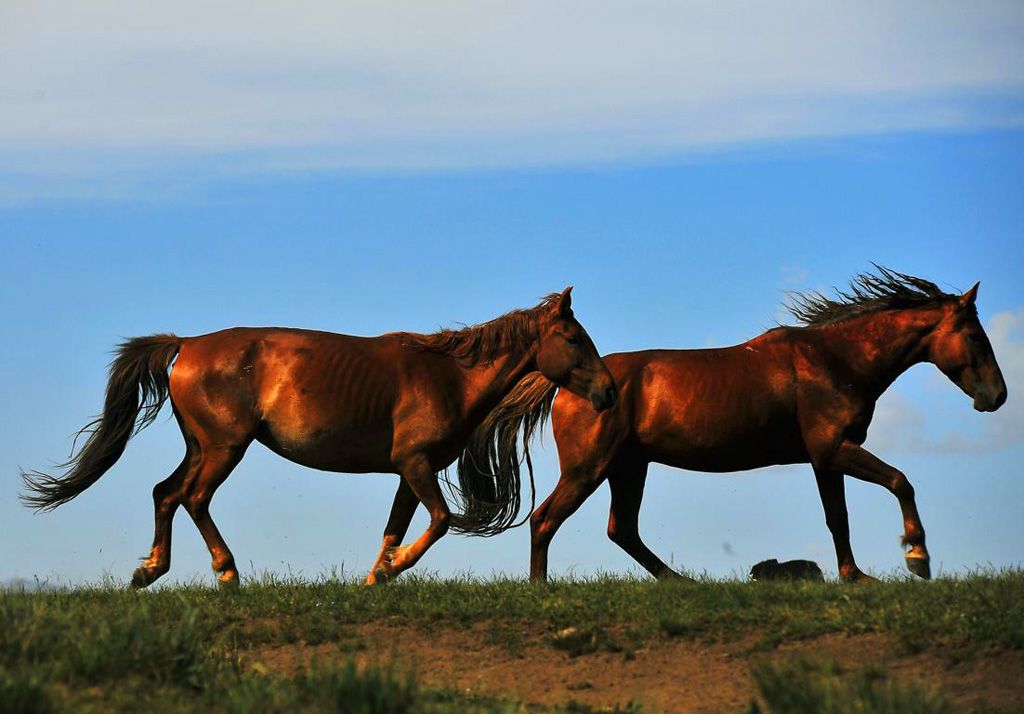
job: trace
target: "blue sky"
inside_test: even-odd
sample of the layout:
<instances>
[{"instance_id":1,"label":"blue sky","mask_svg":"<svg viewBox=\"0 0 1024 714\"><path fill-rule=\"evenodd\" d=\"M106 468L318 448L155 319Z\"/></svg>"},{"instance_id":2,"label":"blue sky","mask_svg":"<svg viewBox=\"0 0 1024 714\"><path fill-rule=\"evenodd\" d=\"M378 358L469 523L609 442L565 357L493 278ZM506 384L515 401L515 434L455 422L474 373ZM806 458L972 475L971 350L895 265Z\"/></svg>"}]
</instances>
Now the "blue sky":
<instances>
[{"instance_id":1,"label":"blue sky","mask_svg":"<svg viewBox=\"0 0 1024 714\"><path fill-rule=\"evenodd\" d=\"M43 3L3 9L0 56L30 71L0 75L0 303L6 330L0 353L0 579L37 576L68 583L128 576L152 539L151 487L177 465L182 449L177 428L164 418L132 442L122 460L84 496L48 515L34 515L16 503L18 466L40 468L67 455L69 436L100 408L110 351L120 338L163 331L194 335L234 325L289 325L363 334L482 321L573 283L576 311L602 351L734 344L784 320L784 290L829 289L876 262L934 280L953 293L981 280L979 307L1007 379L1010 402L996 414L977 414L965 396L928 364L911 369L882 399L867 445L914 482L934 562L943 571L1021 563L1024 436L1024 289L1021 285L1024 166L1022 14L1014 4L983 3L962 16L956 5L847 6L785 5L768 14L754 6L604 6L582 19L555 2L486 16L458 3L430 11L309 4L306 13L283 16L262 5L238 22L184 5L152 15L131 5L57 11ZM331 568L362 575L375 558L397 476L324 474L297 467L255 445L218 494L212 511L246 575L265 569L314 576ZM650 546L678 566L725 577L761 559L808 557L835 571L834 555L809 466L711 476L654 467L640 526ZM603 488L565 525L552 546L553 573L629 572L632 562L604 537L608 497ZM862 567L885 573L901 567L899 506L882 488L848 483L854 548ZM529 536L522 528L491 540L446 536L417 567L423 571L525 574ZM208 577L208 554L187 516L178 514L171 578ZM549 432L537 461L538 493L546 496L558 476Z\"/></svg>"}]
</instances>

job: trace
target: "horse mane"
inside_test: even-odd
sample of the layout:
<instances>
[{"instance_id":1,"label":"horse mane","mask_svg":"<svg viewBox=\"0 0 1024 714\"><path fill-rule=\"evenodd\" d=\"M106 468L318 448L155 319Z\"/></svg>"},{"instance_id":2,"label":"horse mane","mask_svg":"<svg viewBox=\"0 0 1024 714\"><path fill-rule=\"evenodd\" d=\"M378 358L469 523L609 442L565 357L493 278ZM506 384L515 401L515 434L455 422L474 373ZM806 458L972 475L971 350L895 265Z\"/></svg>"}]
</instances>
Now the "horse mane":
<instances>
[{"instance_id":1,"label":"horse mane","mask_svg":"<svg viewBox=\"0 0 1024 714\"><path fill-rule=\"evenodd\" d=\"M492 536L523 523L516 523L521 503L521 465L525 461L529 475L531 490L531 513L535 504L536 495L529 446L534 434L541 429L549 417L558 387L539 372L527 374L473 432L457 463L458 484L453 483L447 472L443 473L444 484L452 499L460 504L460 512L452 514L451 526L453 531L482 536Z\"/></svg>"},{"instance_id":2,"label":"horse mane","mask_svg":"<svg viewBox=\"0 0 1024 714\"><path fill-rule=\"evenodd\" d=\"M873 263L879 274L860 273L851 280L847 291L835 287L836 299L830 298L817 291L804 292L794 291L788 293L788 300L785 307L803 326L823 326L846 320L858 316L882 310L937 306L957 297L943 291L935 284L925 279L898 272Z\"/></svg>"},{"instance_id":3,"label":"horse mane","mask_svg":"<svg viewBox=\"0 0 1024 714\"><path fill-rule=\"evenodd\" d=\"M562 296L558 293L553 293L544 297L535 308L514 310L486 322L457 329L444 328L432 334L400 333L419 347L427 351L450 355L462 362L471 366L481 362L490 362L505 352L527 345L538 337L537 317Z\"/></svg>"}]
</instances>

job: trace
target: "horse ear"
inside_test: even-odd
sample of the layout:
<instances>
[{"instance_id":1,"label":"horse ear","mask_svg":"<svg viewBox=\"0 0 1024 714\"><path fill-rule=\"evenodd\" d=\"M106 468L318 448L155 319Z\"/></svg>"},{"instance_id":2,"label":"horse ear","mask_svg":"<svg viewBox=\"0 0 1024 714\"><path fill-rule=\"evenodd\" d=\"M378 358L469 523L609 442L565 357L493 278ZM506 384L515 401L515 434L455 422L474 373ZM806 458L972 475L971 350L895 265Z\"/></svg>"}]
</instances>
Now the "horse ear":
<instances>
[{"instance_id":1,"label":"horse ear","mask_svg":"<svg viewBox=\"0 0 1024 714\"><path fill-rule=\"evenodd\" d=\"M556 311L560 318L568 318L572 316L571 303L571 292L574 286L567 286L562 292L559 297L556 308Z\"/></svg>"},{"instance_id":2,"label":"horse ear","mask_svg":"<svg viewBox=\"0 0 1024 714\"><path fill-rule=\"evenodd\" d=\"M974 286L960 297L959 302L960 307L967 307L975 304L980 281L974 284Z\"/></svg>"}]
</instances>

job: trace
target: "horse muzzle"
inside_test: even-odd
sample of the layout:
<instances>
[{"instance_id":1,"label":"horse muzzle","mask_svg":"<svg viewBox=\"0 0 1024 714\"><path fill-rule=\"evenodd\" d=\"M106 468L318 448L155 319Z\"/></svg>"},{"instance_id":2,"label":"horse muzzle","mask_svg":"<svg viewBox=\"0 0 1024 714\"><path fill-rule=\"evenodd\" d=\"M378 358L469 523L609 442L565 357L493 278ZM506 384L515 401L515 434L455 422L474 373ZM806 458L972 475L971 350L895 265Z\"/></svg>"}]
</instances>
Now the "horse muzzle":
<instances>
[{"instance_id":1,"label":"horse muzzle","mask_svg":"<svg viewBox=\"0 0 1024 714\"><path fill-rule=\"evenodd\" d=\"M617 388L613 385L608 385L602 389L596 388L591 391L589 398L595 410L599 412L603 411L614 405L618 397Z\"/></svg>"},{"instance_id":2,"label":"horse muzzle","mask_svg":"<svg viewBox=\"0 0 1024 714\"><path fill-rule=\"evenodd\" d=\"M974 410L981 412L993 412L999 409L1007 400L1007 389L1004 387L997 392L990 392L987 390L979 390L974 397Z\"/></svg>"}]
</instances>

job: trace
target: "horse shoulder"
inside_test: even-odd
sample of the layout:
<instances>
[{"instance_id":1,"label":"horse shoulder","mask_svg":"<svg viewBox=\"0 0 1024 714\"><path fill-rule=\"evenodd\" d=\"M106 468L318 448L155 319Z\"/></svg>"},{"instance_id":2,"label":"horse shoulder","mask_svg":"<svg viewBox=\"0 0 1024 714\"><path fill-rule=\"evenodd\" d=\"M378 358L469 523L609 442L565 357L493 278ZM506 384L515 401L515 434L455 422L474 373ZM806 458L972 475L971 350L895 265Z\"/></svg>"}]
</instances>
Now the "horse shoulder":
<instances>
[{"instance_id":1,"label":"horse shoulder","mask_svg":"<svg viewBox=\"0 0 1024 714\"><path fill-rule=\"evenodd\" d=\"M394 435L392 458L395 463L402 463L417 454L426 454L435 468L442 468L454 458L468 433L464 434L466 423L466 398L459 372L452 359L444 355L421 350L404 342L394 353L396 372L395 378L400 384L392 416Z\"/></svg>"},{"instance_id":2,"label":"horse shoulder","mask_svg":"<svg viewBox=\"0 0 1024 714\"><path fill-rule=\"evenodd\" d=\"M793 352L797 386L796 393L798 418L808 450L814 460L830 453L844 440L862 444L874 412L875 401L854 381L844 376L844 365L815 339L796 340Z\"/></svg>"}]
</instances>

